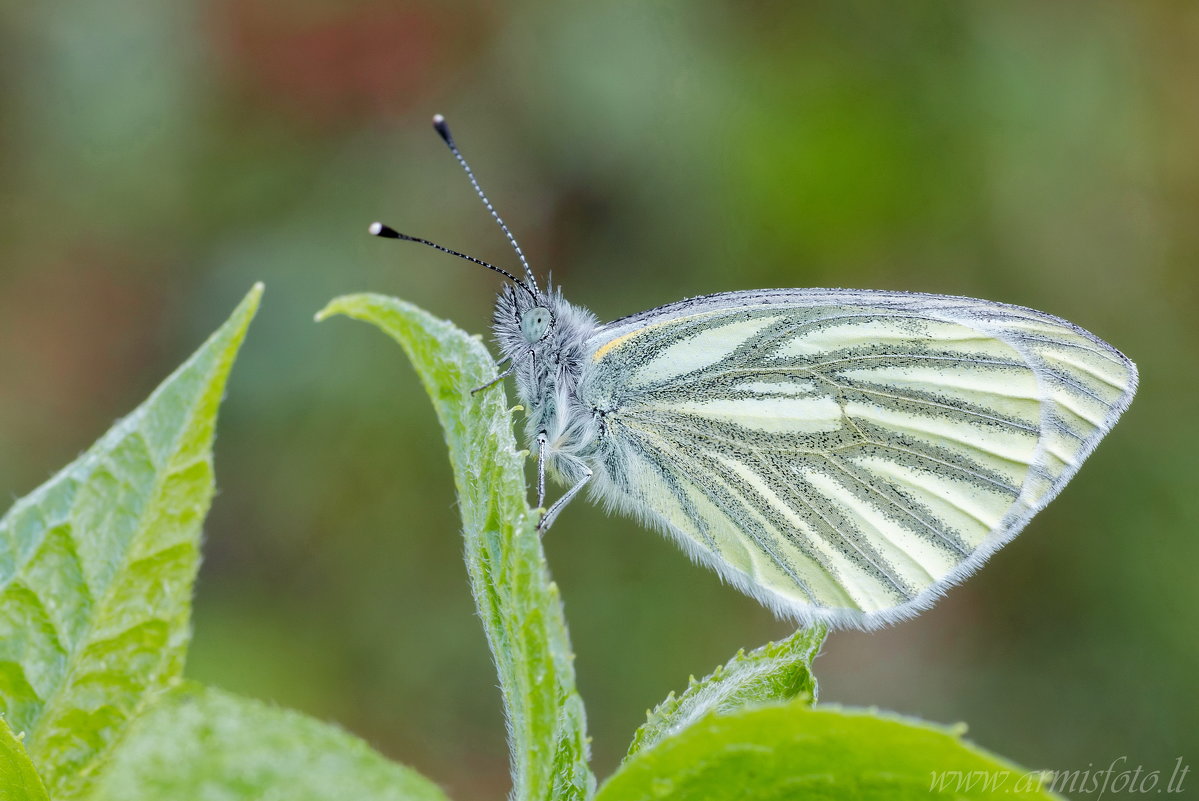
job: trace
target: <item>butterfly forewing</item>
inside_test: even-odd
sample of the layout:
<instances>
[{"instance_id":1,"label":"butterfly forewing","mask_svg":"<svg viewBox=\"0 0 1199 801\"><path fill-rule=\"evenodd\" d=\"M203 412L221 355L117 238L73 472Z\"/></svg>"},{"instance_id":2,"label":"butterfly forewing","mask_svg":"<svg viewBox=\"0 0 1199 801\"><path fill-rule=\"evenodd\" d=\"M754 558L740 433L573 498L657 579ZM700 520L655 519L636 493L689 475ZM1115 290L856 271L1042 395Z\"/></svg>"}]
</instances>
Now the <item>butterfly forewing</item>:
<instances>
[{"instance_id":1,"label":"butterfly forewing","mask_svg":"<svg viewBox=\"0 0 1199 801\"><path fill-rule=\"evenodd\" d=\"M1056 494L1130 401L1136 380L1135 367L1115 349L1067 322L1027 309L962 298L882 292L792 291L727 293L677 303L603 326L587 345L591 360L579 389L580 399L601 413L607 451L600 464L599 491L675 536L692 554L777 610L804 619L870 626L919 611L1011 537Z\"/></svg>"}]
</instances>

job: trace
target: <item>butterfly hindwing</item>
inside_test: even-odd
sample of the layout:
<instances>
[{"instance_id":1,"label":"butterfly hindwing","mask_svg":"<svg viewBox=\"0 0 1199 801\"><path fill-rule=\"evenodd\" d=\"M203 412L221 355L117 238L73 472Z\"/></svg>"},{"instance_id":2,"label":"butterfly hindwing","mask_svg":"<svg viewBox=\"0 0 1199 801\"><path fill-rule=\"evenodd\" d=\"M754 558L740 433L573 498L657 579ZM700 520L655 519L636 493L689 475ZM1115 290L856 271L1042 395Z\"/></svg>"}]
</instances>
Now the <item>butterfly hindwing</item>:
<instances>
[{"instance_id":1,"label":"butterfly hindwing","mask_svg":"<svg viewBox=\"0 0 1199 801\"><path fill-rule=\"evenodd\" d=\"M601 411L606 453L599 466L595 491L673 535L697 558L777 610L801 619L870 626L913 614L970 572L1051 500L1128 405L1136 382L1135 366L1114 348L1064 320L1023 308L963 298L899 293L826 290L782 290L727 293L672 304L602 326L588 342L589 363L579 387L580 400Z\"/></svg>"}]
</instances>

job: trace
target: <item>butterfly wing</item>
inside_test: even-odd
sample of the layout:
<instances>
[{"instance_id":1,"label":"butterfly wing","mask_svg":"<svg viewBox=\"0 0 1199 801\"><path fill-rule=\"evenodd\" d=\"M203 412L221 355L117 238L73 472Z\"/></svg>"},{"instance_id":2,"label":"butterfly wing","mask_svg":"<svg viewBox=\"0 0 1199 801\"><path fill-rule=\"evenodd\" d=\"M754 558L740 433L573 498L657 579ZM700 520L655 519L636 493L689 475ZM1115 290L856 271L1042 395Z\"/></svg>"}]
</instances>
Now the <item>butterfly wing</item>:
<instances>
[{"instance_id":1,"label":"butterfly wing","mask_svg":"<svg viewBox=\"0 0 1199 801\"><path fill-rule=\"evenodd\" d=\"M1056 495L1131 401L1138 378L1134 364L1116 349L1067 321L1025 308L957 297L847 290L778 290L729 293L683 301L602 326L592 338L579 397L600 413L603 447L594 484L599 495L673 536L695 557L782 614L805 620L868 628L914 614L981 565Z\"/></svg>"}]
</instances>

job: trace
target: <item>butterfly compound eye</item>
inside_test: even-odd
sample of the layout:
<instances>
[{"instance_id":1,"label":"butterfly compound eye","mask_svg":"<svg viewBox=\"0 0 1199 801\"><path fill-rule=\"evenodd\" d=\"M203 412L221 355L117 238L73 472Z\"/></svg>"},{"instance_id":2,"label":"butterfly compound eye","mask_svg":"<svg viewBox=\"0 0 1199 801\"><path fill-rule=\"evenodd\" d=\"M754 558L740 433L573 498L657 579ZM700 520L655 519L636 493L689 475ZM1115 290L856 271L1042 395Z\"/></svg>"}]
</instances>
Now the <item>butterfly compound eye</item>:
<instances>
[{"instance_id":1,"label":"butterfly compound eye","mask_svg":"<svg viewBox=\"0 0 1199 801\"><path fill-rule=\"evenodd\" d=\"M537 342L545 336L551 326L552 316L547 308L535 306L522 313L521 320L521 327L522 333L526 340L531 343Z\"/></svg>"}]
</instances>

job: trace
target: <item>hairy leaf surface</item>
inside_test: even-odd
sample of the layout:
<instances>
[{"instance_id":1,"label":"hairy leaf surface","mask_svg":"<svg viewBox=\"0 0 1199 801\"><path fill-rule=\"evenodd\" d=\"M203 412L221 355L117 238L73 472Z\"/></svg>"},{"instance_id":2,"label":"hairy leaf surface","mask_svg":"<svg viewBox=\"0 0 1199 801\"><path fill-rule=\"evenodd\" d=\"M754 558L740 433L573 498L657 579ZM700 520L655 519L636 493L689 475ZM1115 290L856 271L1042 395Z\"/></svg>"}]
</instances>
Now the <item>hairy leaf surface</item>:
<instances>
[{"instance_id":1,"label":"hairy leaf surface","mask_svg":"<svg viewBox=\"0 0 1199 801\"><path fill-rule=\"evenodd\" d=\"M0 717L0 801L48 801L48 797L33 765L20 739L8 726L4 720Z\"/></svg>"},{"instance_id":2,"label":"hairy leaf surface","mask_svg":"<svg viewBox=\"0 0 1199 801\"><path fill-rule=\"evenodd\" d=\"M1023 770L962 740L959 732L908 719L881 716L873 712L808 707L803 702L755 708L731 715L714 714L631 758L600 790L595 801L645 801L668 798L672 801L791 801L795 799L820 799L824 801L927 801L931 799L1052 799L1057 797L1042 788L1046 775Z\"/></svg>"},{"instance_id":3,"label":"hairy leaf surface","mask_svg":"<svg viewBox=\"0 0 1199 801\"><path fill-rule=\"evenodd\" d=\"M535 529L536 516L527 506L522 454L517 451L504 389L501 385L472 395L471 390L493 380L496 366L480 340L404 301L368 294L337 298L317 316L321 320L338 313L373 323L400 343L418 371L446 433L464 528L466 559L472 591L497 668L508 721L515 799L580 799L590 797L595 781L587 765L588 751L583 705L576 691L571 649L557 587L550 580L540 539Z\"/></svg>"},{"instance_id":4,"label":"hairy leaf surface","mask_svg":"<svg viewBox=\"0 0 1199 801\"><path fill-rule=\"evenodd\" d=\"M446 796L436 785L408 768L385 759L360 739L332 726L292 711L279 709L215 689L190 684L172 690L144 716L135 721L109 766L103 771L88 801L159 801L163 799L204 799L208 801L322 801L351 798L355 801L445 801Z\"/></svg>"},{"instance_id":5,"label":"hairy leaf surface","mask_svg":"<svg viewBox=\"0 0 1199 801\"><path fill-rule=\"evenodd\" d=\"M79 458L10 509L0 522L0 712L14 729L27 733L25 744L51 795L61 801L77 796L127 724L147 705L153 693L179 676L189 636L190 597L198 563L201 526L213 493L212 444L217 411L231 366L260 300L261 286L256 286L224 325L133 412L121 420Z\"/></svg>"},{"instance_id":6,"label":"hairy leaf surface","mask_svg":"<svg viewBox=\"0 0 1199 801\"><path fill-rule=\"evenodd\" d=\"M798 698L808 703L815 702L817 683L810 667L827 634L827 627L817 625L800 629L784 640L768 643L748 653L742 650L726 664L701 680L692 679L688 688L677 696L673 693L647 715L647 721L636 731L626 759L674 735L713 712L725 714L763 703L788 701Z\"/></svg>"}]
</instances>

